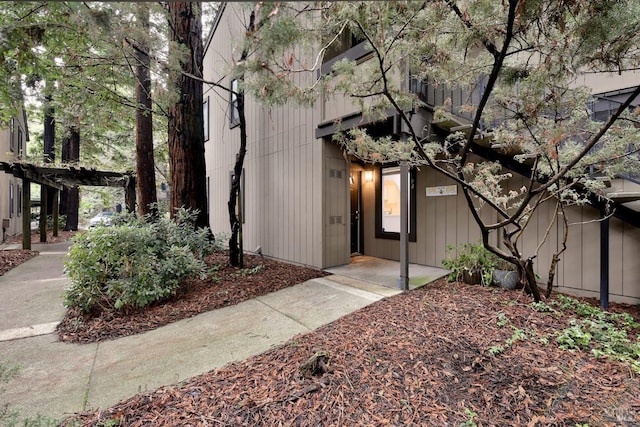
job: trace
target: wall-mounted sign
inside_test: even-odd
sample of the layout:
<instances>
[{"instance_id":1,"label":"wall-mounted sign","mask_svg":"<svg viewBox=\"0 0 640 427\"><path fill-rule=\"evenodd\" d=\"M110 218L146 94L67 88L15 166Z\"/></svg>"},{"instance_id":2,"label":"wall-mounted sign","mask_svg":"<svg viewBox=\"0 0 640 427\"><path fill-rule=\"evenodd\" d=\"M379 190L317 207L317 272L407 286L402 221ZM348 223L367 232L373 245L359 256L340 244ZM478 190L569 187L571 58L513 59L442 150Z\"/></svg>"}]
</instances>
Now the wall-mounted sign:
<instances>
[{"instance_id":1,"label":"wall-mounted sign","mask_svg":"<svg viewBox=\"0 0 640 427\"><path fill-rule=\"evenodd\" d=\"M457 185L447 185L449 186L444 186L426 187L426 196L429 197L444 196L448 196L457 195Z\"/></svg>"}]
</instances>

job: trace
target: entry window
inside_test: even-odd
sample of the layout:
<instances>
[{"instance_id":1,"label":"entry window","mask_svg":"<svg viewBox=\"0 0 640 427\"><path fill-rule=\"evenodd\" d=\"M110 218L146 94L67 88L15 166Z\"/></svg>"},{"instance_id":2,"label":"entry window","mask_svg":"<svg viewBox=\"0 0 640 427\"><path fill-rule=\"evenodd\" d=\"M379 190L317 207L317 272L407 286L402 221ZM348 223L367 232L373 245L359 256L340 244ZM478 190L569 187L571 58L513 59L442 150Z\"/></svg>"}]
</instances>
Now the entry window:
<instances>
[{"instance_id":1,"label":"entry window","mask_svg":"<svg viewBox=\"0 0 640 427\"><path fill-rule=\"evenodd\" d=\"M380 170L380 178L378 187L376 193L376 203L377 207L376 211L376 237L380 238L399 239L400 235L400 228L401 174L399 165L391 167L382 167ZM415 241L415 172L409 172L408 205L409 203L409 222L408 227L410 240Z\"/></svg>"}]
</instances>

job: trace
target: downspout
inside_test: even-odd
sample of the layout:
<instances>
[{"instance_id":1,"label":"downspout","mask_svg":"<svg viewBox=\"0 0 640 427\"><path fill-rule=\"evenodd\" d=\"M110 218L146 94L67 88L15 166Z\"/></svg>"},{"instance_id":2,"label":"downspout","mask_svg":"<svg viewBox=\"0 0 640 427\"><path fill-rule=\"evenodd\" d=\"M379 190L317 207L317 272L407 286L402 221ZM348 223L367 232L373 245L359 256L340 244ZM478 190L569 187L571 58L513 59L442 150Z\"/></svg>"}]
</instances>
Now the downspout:
<instances>
[{"instance_id":1,"label":"downspout","mask_svg":"<svg viewBox=\"0 0 640 427\"><path fill-rule=\"evenodd\" d=\"M409 277L408 254L408 228L409 208L408 204L409 184L409 171L408 162L404 161L400 163L400 222L400 266L399 289L402 290L409 290Z\"/></svg>"},{"instance_id":2,"label":"downspout","mask_svg":"<svg viewBox=\"0 0 640 427\"><path fill-rule=\"evenodd\" d=\"M606 205L603 205L600 210L601 217L600 226L600 307L604 309L608 309L609 303L609 216L607 213Z\"/></svg>"}]
</instances>

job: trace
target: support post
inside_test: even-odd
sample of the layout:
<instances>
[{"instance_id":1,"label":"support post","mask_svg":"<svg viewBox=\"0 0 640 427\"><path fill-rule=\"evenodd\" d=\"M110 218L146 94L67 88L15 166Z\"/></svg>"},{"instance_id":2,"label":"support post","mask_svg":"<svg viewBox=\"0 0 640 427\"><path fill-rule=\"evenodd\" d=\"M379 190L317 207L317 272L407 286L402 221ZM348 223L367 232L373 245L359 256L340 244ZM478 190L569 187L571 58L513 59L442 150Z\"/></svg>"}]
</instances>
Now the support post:
<instances>
[{"instance_id":1,"label":"support post","mask_svg":"<svg viewBox=\"0 0 640 427\"><path fill-rule=\"evenodd\" d=\"M239 267L244 269L244 262L243 251L244 253L243 244L243 219L242 190L242 179L243 177L241 172L241 177L240 184L238 189L237 198L238 221L239 227L238 231L239 261Z\"/></svg>"},{"instance_id":2,"label":"support post","mask_svg":"<svg viewBox=\"0 0 640 427\"><path fill-rule=\"evenodd\" d=\"M23 179L22 194L22 240L22 246L24 250L31 250L31 194L30 189L31 181L27 179Z\"/></svg>"},{"instance_id":3,"label":"support post","mask_svg":"<svg viewBox=\"0 0 640 427\"><path fill-rule=\"evenodd\" d=\"M409 171L407 162L401 162L400 167L400 252L400 266L399 289L404 290L409 290L409 285L408 251L408 233L409 205L408 201L409 189Z\"/></svg>"},{"instance_id":4,"label":"support post","mask_svg":"<svg viewBox=\"0 0 640 427\"><path fill-rule=\"evenodd\" d=\"M53 220L52 235L53 237L57 237L59 233L59 206L60 190L55 189L53 196L52 216Z\"/></svg>"},{"instance_id":5,"label":"support post","mask_svg":"<svg viewBox=\"0 0 640 427\"><path fill-rule=\"evenodd\" d=\"M609 303L609 217L607 214L606 207L601 207L600 236L600 306L604 309L608 309Z\"/></svg>"},{"instance_id":6,"label":"support post","mask_svg":"<svg viewBox=\"0 0 640 427\"><path fill-rule=\"evenodd\" d=\"M39 224L40 242L45 243L47 240L47 224L48 214L47 216L48 208L48 193L47 188L44 184L40 184L40 200L41 198L39 213Z\"/></svg>"},{"instance_id":7,"label":"support post","mask_svg":"<svg viewBox=\"0 0 640 427\"><path fill-rule=\"evenodd\" d=\"M135 212L136 196L136 180L135 176L129 176L125 189L125 205L128 212Z\"/></svg>"}]
</instances>

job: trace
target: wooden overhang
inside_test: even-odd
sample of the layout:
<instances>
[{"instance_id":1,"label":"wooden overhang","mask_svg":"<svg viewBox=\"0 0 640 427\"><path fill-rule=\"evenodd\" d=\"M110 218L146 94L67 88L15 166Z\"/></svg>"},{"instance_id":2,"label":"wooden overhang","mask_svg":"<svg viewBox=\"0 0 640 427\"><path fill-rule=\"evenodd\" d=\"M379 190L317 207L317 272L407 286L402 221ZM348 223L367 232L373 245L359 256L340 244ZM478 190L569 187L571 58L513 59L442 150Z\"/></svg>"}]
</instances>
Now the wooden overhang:
<instances>
[{"instance_id":1,"label":"wooden overhang","mask_svg":"<svg viewBox=\"0 0 640 427\"><path fill-rule=\"evenodd\" d=\"M52 167L20 162L0 162L0 169L18 178L23 180L22 193L23 212L31 212L31 199L30 186L31 182L56 190L56 201L60 192L64 187L91 186L98 186L121 187L125 188L125 202L127 210L131 211L135 209L136 196L135 192L136 188L134 172L125 172L101 171L91 168L70 166L64 167ZM23 245L23 249L31 249L31 233L24 230L30 230L30 215L23 215ZM53 207L53 213L54 235L57 235L58 213L57 201ZM41 221L41 241L46 241L46 221ZM43 206L40 206L42 219Z\"/></svg>"}]
</instances>

